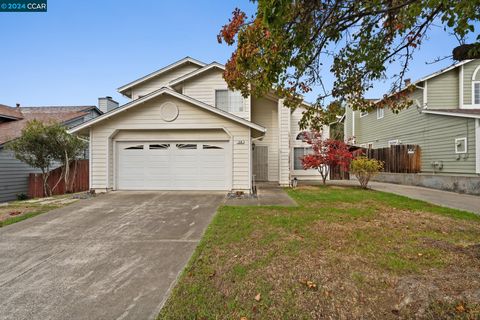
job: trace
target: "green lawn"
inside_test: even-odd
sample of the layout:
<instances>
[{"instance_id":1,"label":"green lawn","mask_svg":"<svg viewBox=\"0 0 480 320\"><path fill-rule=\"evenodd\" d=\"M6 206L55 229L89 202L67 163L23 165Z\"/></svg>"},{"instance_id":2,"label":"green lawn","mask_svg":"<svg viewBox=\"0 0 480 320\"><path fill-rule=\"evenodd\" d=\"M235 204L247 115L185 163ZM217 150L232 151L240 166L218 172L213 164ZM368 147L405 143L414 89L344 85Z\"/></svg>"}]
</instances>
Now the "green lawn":
<instances>
[{"instance_id":1,"label":"green lawn","mask_svg":"<svg viewBox=\"0 0 480 320\"><path fill-rule=\"evenodd\" d=\"M480 217L470 213L445 208L391 194L354 188L332 187L304 187L288 191L300 207L221 207L216 215L160 314L158 319L335 319L393 319L415 317L429 319L477 319L480 315L480 294Z\"/></svg>"}]
</instances>

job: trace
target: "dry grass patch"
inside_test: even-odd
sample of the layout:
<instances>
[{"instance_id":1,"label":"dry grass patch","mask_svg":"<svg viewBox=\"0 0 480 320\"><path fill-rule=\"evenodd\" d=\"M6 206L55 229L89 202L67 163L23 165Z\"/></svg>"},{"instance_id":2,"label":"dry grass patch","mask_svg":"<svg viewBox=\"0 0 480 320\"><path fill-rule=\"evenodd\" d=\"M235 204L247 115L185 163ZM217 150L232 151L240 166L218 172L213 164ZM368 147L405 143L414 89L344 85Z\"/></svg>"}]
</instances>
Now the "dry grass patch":
<instances>
[{"instance_id":1,"label":"dry grass patch","mask_svg":"<svg viewBox=\"0 0 480 320\"><path fill-rule=\"evenodd\" d=\"M0 227L6 226L35 216L66 205L78 201L78 199L72 197L72 195L62 195L46 198L42 198L5 203L0 206Z\"/></svg>"},{"instance_id":2,"label":"dry grass patch","mask_svg":"<svg viewBox=\"0 0 480 320\"><path fill-rule=\"evenodd\" d=\"M288 191L300 206L295 208L261 207L221 207L160 315L160 319L274 319L413 319L477 319L480 315L480 217L464 212L439 207L423 202L385 193L361 190L356 188L304 187Z\"/></svg>"}]
</instances>

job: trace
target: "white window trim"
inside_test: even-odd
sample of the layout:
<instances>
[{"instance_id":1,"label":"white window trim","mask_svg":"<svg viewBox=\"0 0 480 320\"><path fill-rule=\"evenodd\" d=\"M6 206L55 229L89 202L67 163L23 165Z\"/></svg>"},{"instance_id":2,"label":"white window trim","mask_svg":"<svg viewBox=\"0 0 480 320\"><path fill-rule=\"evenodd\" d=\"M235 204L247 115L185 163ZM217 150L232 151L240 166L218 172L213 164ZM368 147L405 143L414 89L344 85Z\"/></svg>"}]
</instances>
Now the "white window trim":
<instances>
[{"instance_id":1,"label":"white window trim","mask_svg":"<svg viewBox=\"0 0 480 320\"><path fill-rule=\"evenodd\" d=\"M455 153L458 154L463 154L467 153L468 149L467 142L467 137L464 137L460 138L456 138L455 141ZM464 151L458 151L458 142L463 140L464 142Z\"/></svg>"},{"instance_id":2,"label":"white window trim","mask_svg":"<svg viewBox=\"0 0 480 320\"><path fill-rule=\"evenodd\" d=\"M368 116L369 112L367 111L360 111L360 118L362 118L366 116Z\"/></svg>"},{"instance_id":3,"label":"white window trim","mask_svg":"<svg viewBox=\"0 0 480 320\"><path fill-rule=\"evenodd\" d=\"M397 145L399 144L399 140L397 139L391 139L393 140L389 140L388 143L388 147L391 147L393 145Z\"/></svg>"},{"instance_id":4,"label":"white window trim","mask_svg":"<svg viewBox=\"0 0 480 320\"><path fill-rule=\"evenodd\" d=\"M384 118L385 109L383 108L377 108L377 120L380 119ZM381 111L381 116L380 114Z\"/></svg>"},{"instance_id":5,"label":"white window trim","mask_svg":"<svg viewBox=\"0 0 480 320\"><path fill-rule=\"evenodd\" d=\"M475 103L475 84L480 84L480 80L475 80L477 81L472 81L472 106L477 107L479 107L480 105L480 103Z\"/></svg>"}]
</instances>

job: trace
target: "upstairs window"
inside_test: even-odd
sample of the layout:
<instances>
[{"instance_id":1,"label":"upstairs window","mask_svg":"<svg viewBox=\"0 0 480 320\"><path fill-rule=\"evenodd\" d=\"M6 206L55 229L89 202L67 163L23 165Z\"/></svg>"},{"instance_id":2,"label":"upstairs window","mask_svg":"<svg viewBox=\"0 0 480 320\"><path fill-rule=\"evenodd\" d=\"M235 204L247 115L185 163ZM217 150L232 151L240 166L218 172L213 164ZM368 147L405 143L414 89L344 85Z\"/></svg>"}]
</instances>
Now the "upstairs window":
<instances>
[{"instance_id":1,"label":"upstairs window","mask_svg":"<svg viewBox=\"0 0 480 320\"><path fill-rule=\"evenodd\" d=\"M236 112L243 112L244 110L243 101L243 97L239 91L234 92L229 90L215 90L215 106L218 108L227 112L235 113Z\"/></svg>"},{"instance_id":2,"label":"upstairs window","mask_svg":"<svg viewBox=\"0 0 480 320\"><path fill-rule=\"evenodd\" d=\"M377 119L382 119L384 116L384 108L377 108Z\"/></svg>"},{"instance_id":3,"label":"upstairs window","mask_svg":"<svg viewBox=\"0 0 480 320\"><path fill-rule=\"evenodd\" d=\"M480 81L477 81L473 82L473 104L478 105L480 105Z\"/></svg>"},{"instance_id":4,"label":"upstairs window","mask_svg":"<svg viewBox=\"0 0 480 320\"><path fill-rule=\"evenodd\" d=\"M310 137L310 133L306 131L301 131L303 132L298 133L297 137L296 135L296 140L303 141L305 141L309 139Z\"/></svg>"}]
</instances>

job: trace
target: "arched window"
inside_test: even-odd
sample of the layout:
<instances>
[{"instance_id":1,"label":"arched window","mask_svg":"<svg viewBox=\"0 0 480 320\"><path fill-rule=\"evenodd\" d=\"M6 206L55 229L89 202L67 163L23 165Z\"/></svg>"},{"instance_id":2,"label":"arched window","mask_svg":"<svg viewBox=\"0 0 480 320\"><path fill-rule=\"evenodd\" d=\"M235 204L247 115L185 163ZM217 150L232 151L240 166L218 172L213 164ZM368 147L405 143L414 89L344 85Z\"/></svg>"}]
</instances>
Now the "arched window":
<instances>
[{"instance_id":1,"label":"arched window","mask_svg":"<svg viewBox=\"0 0 480 320\"><path fill-rule=\"evenodd\" d=\"M472 78L472 104L475 105L480 105L480 66L478 66L473 73Z\"/></svg>"},{"instance_id":2,"label":"arched window","mask_svg":"<svg viewBox=\"0 0 480 320\"><path fill-rule=\"evenodd\" d=\"M309 137L309 133L306 131L301 131L303 132L298 133L296 137L296 140L302 141L306 141Z\"/></svg>"}]
</instances>

